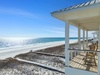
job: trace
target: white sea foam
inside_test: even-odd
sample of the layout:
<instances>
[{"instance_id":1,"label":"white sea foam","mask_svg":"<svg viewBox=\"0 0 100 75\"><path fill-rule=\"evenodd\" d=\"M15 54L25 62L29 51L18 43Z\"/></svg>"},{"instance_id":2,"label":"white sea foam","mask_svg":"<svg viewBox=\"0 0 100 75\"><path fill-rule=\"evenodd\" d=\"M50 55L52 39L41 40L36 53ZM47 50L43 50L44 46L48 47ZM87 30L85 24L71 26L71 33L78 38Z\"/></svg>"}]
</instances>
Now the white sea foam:
<instances>
[{"instance_id":1,"label":"white sea foam","mask_svg":"<svg viewBox=\"0 0 100 75\"><path fill-rule=\"evenodd\" d=\"M0 59L8 58L9 57L13 57L18 54L23 53L29 52L30 50L34 51L47 48L50 47L52 47L64 44L66 42L63 41L59 41L61 42L56 42L42 43L37 44L25 45L20 47L20 46L15 47L11 47L5 48L0 49Z\"/></svg>"},{"instance_id":2,"label":"white sea foam","mask_svg":"<svg viewBox=\"0 0 100 75\"><path fill-rule=\"evenodd\" d=\"M65 44L65 41L61 41L57 42L53 42L43 43L33 44L21 46L17 46L5 48L1 48L0 51L0 59L4 59L9 57L13 57L18 54L23 53L29 52L30 50L34 51L47 48L61 45ZM70 43L76 42L76 40L72 40L74 41L70 41Z\"/></svg>"}]
</instances>

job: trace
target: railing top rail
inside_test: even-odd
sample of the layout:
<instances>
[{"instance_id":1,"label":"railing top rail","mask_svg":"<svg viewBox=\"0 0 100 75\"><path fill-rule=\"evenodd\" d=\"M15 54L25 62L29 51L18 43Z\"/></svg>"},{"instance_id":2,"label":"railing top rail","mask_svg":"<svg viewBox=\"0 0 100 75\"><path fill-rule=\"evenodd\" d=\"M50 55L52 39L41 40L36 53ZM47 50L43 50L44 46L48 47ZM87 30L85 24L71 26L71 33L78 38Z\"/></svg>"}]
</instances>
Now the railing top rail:
<instances>
[{"instance_id":1,"label":"railing top rail","mask_svg":"<svg viewBox=\"0 0 100 75\"><path fill-rule=\"evenodd\" d=\"M83 52L81 51L88 52L100 52L100 51L91 50L87 50L86 48L86 50L78 49L72 49L68 48L68 50L73 51L79 51Z\"/></svg>"}]
</instances>

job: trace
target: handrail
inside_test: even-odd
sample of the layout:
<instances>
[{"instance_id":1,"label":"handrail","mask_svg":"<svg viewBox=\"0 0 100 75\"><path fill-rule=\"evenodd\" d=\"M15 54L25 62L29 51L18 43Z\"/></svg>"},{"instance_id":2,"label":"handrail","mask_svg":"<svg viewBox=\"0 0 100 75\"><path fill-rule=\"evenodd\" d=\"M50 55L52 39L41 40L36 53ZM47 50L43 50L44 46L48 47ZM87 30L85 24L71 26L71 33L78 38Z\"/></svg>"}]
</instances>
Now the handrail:
<instances>
[{"instance_id":1,"label":"handrail","mask_svg":"<svg viewBox=\"0 0 100 75\"><path fill-rule=\"evenodd\" d=\"M92 52L100 52L100 51L91 50L87 50L77 49L72 49L68 48L68 50L73 51L81 51Z\"/></svg>"}]
</instances>

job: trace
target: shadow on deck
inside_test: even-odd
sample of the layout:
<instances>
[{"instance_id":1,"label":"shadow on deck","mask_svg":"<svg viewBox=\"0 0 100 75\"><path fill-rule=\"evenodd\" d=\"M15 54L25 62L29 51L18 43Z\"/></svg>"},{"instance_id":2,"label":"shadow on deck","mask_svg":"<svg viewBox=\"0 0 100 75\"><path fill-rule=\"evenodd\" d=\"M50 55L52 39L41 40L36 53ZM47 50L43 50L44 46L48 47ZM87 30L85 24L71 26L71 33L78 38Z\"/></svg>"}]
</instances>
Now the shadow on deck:
<instances>
[{"instance_id":1,"label":"shadow on deck","mask_svg":"<svg viewBox=\"0 0 100 75\"><path fill-rule=\"evenodd\" d=\"M88 61L86 65L84 61L86 53L84 52L83 52L73 58L70 62L70 67L83 70L87 71L96 72L97 72L97 66L93 65L95 64L90 62L92 61L91 59L89 63ZM96 57L96 64L97 62L97 55Z\"/></svg>"}]
</instances>

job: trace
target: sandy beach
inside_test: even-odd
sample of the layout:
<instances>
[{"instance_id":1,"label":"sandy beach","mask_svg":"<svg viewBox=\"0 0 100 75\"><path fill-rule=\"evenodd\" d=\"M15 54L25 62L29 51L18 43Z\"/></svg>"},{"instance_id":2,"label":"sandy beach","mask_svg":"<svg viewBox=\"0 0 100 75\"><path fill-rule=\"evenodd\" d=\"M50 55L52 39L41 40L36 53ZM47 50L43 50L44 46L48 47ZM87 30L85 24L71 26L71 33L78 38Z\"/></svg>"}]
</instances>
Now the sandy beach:
<instances>
[{"instance_id":1,"label":"sandy beach","mask_svg":"<svg viewBox=\"0 0 100 75\"><path fill-rule=\"evenodd\" d=\"M17 59L10 58L5 60L0 61L0 75L63 75L65 74L54 71L46 69L42 67L40 67L36 65L26 63L15 60Z\"/></svg>"},{"instance_id":2,"label":"sandy beach","mask_svg":"<svg viewBox=\"0 0 100 75\"><path fill-rule=\"evenodd\" d=\"M65 46L62 42L62 45L61 42L58 46L56 43L56 45L43 48L43 46L41 49L35 50L33 49L25 53L22 53L18 54L12 58L8 58L6 59L0 60L0 74L3 75L63 75L65 74L57 71L55 71L51 69L50 68L51 67L56 68L54 69L59 70L63 72L64 72L65 68L64 69L65 65L65 55L64 57L65 51ZM76 41L75 43L71 43L70 46L71 48L75 48L76 46L76 49L78 44ZM35 63L32 64L28 63L17 60L17 58L19 58L23 60L34 62ZM48 68L42 67L41 65L44 65L48 67L50 67ZM35 64L33 64L36 63L40 64L40 66Z\"/></svg>"},{"instance_id":3,"label":"sandy beach","mask_svg":"<svg viewBox=\"0 0 100 75\"><path fill-rule=\"evenodd\" d=\"M13 57L17 55L22 53L26 53L30 51L30 50L35 51L48 48L52 47L59 46L65 43L66 42L62 41L60 42L51 42L43 44L42 43L40 44L35 45L35 47L32 43L31 45L27 45L20 47L12 47L4 48L0 49L0 59L4 59L9 57Z\"/></svg>"},{"instance_id":4,"label":"sandy beach","mask_svg":"<svg viewBox=\"0 0 100 75\"><path fill-rule=\"evenodd\" d=\"M64 75L64 73L62 73L48 69L38 66L36 66L36 65L23 62L18 61L16 58L18 58L31 61L34 62L41 63L39 64L44 64L48 66L54 67L64 71L64 64L65 66L64 58L57 56L49 55L41 54L41 52L45 53L56 54L64 56L64 45L60 45L60 46L51 47L49 48L41 49L37 51L32 52L34 51L32 51L25 53L17 55L13 58L8 58L4 60L0 60L0 74L3 75Z\"/></svg>"},{"instance_id":5,"label":"sandy beach","mask_svg":"<svg viewBox=\"0 0 100 75\"><path fill-rule=\"evenodd\" d=\"M44 64L48 66L52 66L64 70L64 66L65 66L65 58L63 58L64 57L64 45L61 45L61 46L56 46L56 47L48 48L43 50L35 51L35 52L29 52L29 53L25 53L25 54L19 54L19 55L15 56L15 58L20 58L25 60L29 60L29 61L41 63L40 64ZM60 57L60 56L63 56L63 57ZM55 55L52 54L55 54ZM46 53L48 53L46 54ZM56 55L56 56L55 56Z\"/></svg>"}]
</instances>

